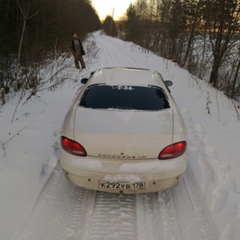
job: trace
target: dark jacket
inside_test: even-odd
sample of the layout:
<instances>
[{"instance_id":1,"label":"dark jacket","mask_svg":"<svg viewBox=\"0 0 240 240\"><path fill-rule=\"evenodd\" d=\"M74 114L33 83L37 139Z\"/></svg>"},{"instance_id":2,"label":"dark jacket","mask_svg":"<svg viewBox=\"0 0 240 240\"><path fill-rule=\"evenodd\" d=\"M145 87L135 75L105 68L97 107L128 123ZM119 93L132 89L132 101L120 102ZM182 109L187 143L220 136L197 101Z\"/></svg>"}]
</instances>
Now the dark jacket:
<instances>
[{"instance_id":1,"label":"dark jacket","mask_svg":"<svg viewBox=\"0 0 240 240\"><path fill-rule=\"evenodd\" d=\"M85 52L82 44L80 40L78 39L77 39L79 43L82 56L83 55L85 55ZM75 53L76 51L74 41L74 39L72 39L71 42L71 47L73 52Z\"/></svg>"}]
</instances>

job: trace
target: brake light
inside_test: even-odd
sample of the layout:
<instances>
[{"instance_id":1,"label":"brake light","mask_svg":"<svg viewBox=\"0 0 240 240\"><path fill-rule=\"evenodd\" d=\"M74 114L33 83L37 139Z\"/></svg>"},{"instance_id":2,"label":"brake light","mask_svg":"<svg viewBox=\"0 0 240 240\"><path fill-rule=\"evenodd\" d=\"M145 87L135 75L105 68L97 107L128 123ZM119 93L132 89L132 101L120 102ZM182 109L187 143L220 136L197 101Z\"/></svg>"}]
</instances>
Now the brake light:
<instances>
[{"instance_id":1,"label":"brake light","mask_svg":"<svg viewBox=\"0 0 240 240\"><path fill-rule=\"evenodd\" d=\"M187 143L186 141L182 141L182 142L175 143L164 148L160 153L158 158L161 160L170 159L178 157L184 153L186 149L187 145Z\"/></svg>"},{"instance_id":2,"label":"brake light","mask_svg":"<svg viewBox=\"0 0 240 240\"><path fill-rule=\"evenodd\" d=\"M61 137L61 145L64 150L69 153L74 155L81 156L85 157L87 155L86 151L83 146L82 146L77 142L62 136Z\"/></svg>"}]
</instances>

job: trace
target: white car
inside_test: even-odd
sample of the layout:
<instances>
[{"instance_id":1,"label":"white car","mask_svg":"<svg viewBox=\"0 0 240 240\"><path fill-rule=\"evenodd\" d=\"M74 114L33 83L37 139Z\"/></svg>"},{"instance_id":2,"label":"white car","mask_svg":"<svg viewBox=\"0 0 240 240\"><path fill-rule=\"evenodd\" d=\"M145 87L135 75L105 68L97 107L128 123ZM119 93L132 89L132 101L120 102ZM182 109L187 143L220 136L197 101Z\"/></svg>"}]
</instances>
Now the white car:
<instances>
[{"instance_id":1,"label":"white car","mask_svg":"<svg viewBox=\"0 0 240 240\"><path fill-rule=\"evenodd\" d=\"M89 79L81 80L84 84L66 115L61 132L61 144L60 163L67 179L75 185L89 189L108 192L125 193L155 192L168 189L178 184L186 168L188 159L187 152L186 131L183 119L170 93L168 86L172 85L172 81L164 81L160 74L152 70L133 68L115 68L97 69Z\"/></svg>"}]
</instances>

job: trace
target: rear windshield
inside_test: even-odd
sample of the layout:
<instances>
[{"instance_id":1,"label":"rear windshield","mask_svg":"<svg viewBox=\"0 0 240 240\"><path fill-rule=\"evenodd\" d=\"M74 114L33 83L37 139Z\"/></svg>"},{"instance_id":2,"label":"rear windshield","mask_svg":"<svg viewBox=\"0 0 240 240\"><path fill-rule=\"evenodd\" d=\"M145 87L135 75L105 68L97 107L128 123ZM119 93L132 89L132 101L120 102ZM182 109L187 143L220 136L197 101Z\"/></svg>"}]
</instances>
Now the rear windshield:
<instances>
[{"instance_id":1,"label":"rear windshield","mask_svg":"<svg viewBox=\"0 0 240 240\"><path fill-rule=\"evenodd\" d=\"M155 111L164 109L169 108L169 104L165 94L161 88L157 87L153 87L149 86L150 87L134 86L120 86L98 85L92 85L86 89L80 101L79 106L87 108L98 109L105 109L138 110Z\"/></svg>"}]
</instances>

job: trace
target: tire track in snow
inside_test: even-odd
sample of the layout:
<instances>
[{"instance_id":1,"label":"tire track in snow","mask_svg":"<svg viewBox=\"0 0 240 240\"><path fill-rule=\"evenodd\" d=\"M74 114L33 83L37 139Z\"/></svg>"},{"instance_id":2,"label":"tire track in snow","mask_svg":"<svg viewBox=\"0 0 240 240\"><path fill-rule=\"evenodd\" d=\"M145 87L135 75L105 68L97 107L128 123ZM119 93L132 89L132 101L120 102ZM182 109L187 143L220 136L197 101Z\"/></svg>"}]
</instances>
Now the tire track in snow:
<instances>
[{"instance_id":1,"label":"tire track in snow","mask_svg":"<svg viewBox=\"0 0 240 240\"><path fill-rule=\"evenodd\" d=\"M182 239L188 238L194 240L217 240L218 238L215 226L213 223L213 221L208 209L201 195L198 187L195 183L190 167L188 167L185 173L181 183L177 187L173 189L173 196L178 220L182 233Z\"/></svg>"},{"instance_id":2,"label":"tire track in snow","mask_svg":"<svg viewBox=\"0 0 240 240\"><path fill-rule=\"evenodd\" d=\"M114 66L123 67L140 67L137 60L132 57L130 53L125 50L123 51L122 47L121 49L117 44L114 44L114 40L117 41L114 39L108 42L108 48L103 47L102 41L105 41L104 38L99 38L97 41L98 48L99 47L102 51L102 55L105 56L104 61L102 61L102 67L116 67ZM130 61L131 59L131 63L130 65Z\"/></svg>"},{"instance_id":3,"label":"tire track in snow","mask_svg":"<svg viewBox=\"0 0 240 240\"><path fill-rule=\"evenodd\" d=\"M100 240L107 239L116 240L120 239L129 240L136 240L135 220L135 195L125 195L115 194L100 192L96 192L96 196L94 209L89 216L85 219L87 223L84 229L84 234L78 239L89 240Z\"/></svg>"},{"instance_id":4,"label":"tire track in snow","mask_svg":"<svg viewBox=\"0 0 240 240\"><path fill-rule=\"evenodd\" d=\"M102 62L102 66L105 67L114 67L125 66L124 62L122 60L119 56L115 49L113 48L109 48L111 49L102 49L103 53L104 56L108 56L107 60L105 57L105 61Z\"/></svg>"},{"instance_id":5,"label":"tire track in snow","mask_svg":"<svg viewBox=\"0 0 240 240\"><path fill-rule=\"evenodd\" d=\"M218 239L215 228L210 215L203 202L202 202L192 177L191 170L188 168L182 180L178 186L172 189L163 192L147 194L139 194L137 200L137 235L139 240L154 239L169 240L216 240Z\"/></svg>"},{"instance_id":6,"label":"tire track in snow","mask_svg":"<svg viewBox=\"0 0 240 240\"><path fill-rule=\"evenodd\" d=\"M54 240L75 240L79 239L83 240L88 239L113 239L136 240L135 221L135 195L125 195L113 194L88 190L74 186L66 180L59 165L58 165L38 199L34 206L25 223L18 235L15 239L26 240Z\"/></svg>"},{"instance_id":7,"label":"tire track in snow","mask_svg":"<svg viewBox=\"0 0 240 240\"><path fill-rule=\"evenodd\" d=\"M156 235L155 234L155 226L156 228L154 216L153 210L154 211L156 206L155 201L150 197L154 195L141 194L143 195L138 194L137 196L136 203L136 230L138 238L136 239L140 240L151 239L155 239Z\"/></svg>"},{"instance_id":8,"label":"tire track in snow","mask_svg":"<svg viewBox=\"0 0 240 240\"><path fill-rule=\"evenodd\" d=\"M173 240L180 239L184 239L181 235L181 229L179 229L179 225L178 220L176 217L174 201L171 189L160 193L156 193L143 195L138 195L137 215L137 219L138 239L141 240L151 239L158 240L156 239L167 240L171 239Z\"/></svg>"},{"instance_id":9,"label":"tire track in snow","mask_svg":"<svg viewBox=\"0 0 240 240\"><path fill-rule=\"evenodd\" d=\"M14 239L27 240L38 240L42 239L47 240L66 240L70 239L72 240L79 239L79 235L83 229L85 217L92 207L91 203L94 199L93 191L78 188L67 181L62 172L60 165L58 165L42 192L37 201L34 208L29 215L25 223L18 236Z\"/></svg>"},{"instance_id":10,"label":"tire track in snow","mask_svg":"<svg viewBox=\"0 0 240 240\"><path fill-rule=\"evenodd\" d=\"M103 239L120 240L159 240L218 240L209 214L201 200L193 179L190 169L187 169L186 173L178 186L172 189L163 192L146 194L130 195L113 194L88 190L76 187L68 182L65 178L59 165L58 165L40 196L25 224L16 239L25 240L38 240L42 239L47 240L98 240Z\"/></svg>"}]
</instances>

